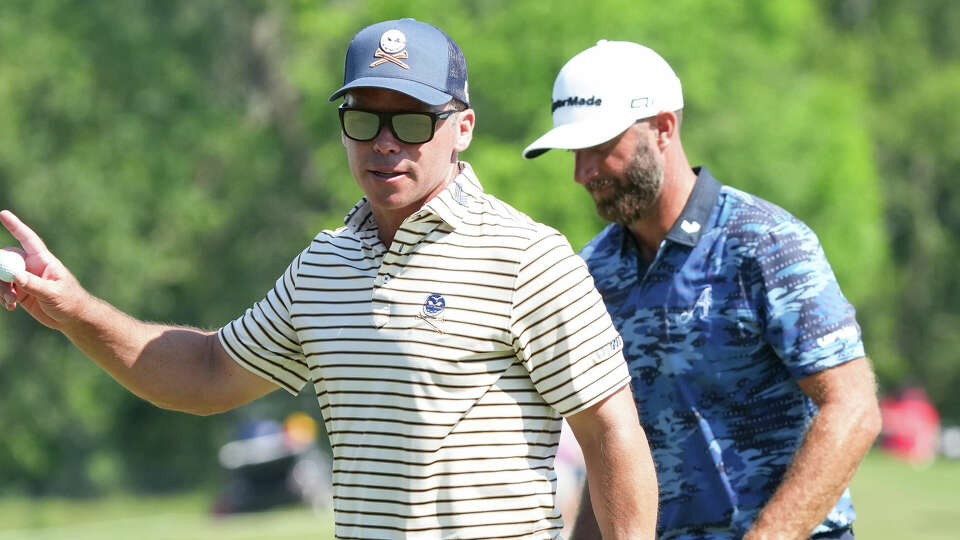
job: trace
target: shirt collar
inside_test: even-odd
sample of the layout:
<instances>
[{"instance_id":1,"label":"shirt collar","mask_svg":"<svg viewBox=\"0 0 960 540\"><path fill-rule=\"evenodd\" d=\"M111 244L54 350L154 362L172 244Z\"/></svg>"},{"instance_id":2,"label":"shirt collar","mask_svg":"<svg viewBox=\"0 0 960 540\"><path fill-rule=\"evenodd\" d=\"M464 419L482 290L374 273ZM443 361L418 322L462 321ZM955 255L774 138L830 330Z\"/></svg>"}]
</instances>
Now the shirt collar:
<instances>
[{"instance_id":1,"label":"shirt collar","mask_svg":"<svg viewBox=\"0 0 960 540\"><path fill-rule=\"evenodd\" d=\"M361 238L366 238L376 236L378 231L372 209L367 198L363 196L354 206L344 219L344 224L354 233Z\"/></svg>"},{"instance_id":2,"label":"shirt collar","mask_svg":"<svg viewBox=\"0 0 960 540\"><path fill-rule=\"evenodd\" d=\"M470 165L462 161L458 163L460 172L454 180L439 194L427 202L421 210L413 215L421 215L420 219L431 214L436 215L453 229L472 221L471 216L477 216L482 195L483 189Z\"/></svg>"},{"instance_id":3,"label":"shirt collar","mask_svg":"<svg viewBox=\"0 0 960 540\"><path fill-rule=\"evenodd\" d=\"M706 168L701 166L692 169L698 176L692 192L682 212L665 238L674 242L692 247L696 245L705 230L721 189L721 184L710 173Z\"/></svg>"},{"instance_id":4,"label":"shirt collar","mask_svg":"<svg viewBox=\"0 0 960 540\"><path fill-rule=\"evenodd\" d=\"M460 171L456 178L441 192L429 201L418 211L407 219L419 221L435 215L454 229L471 221L470 215L478 215L476 211L481 203L483 189L471 167L467 162L458 162ZM344 219L344 224L358 236L363 237L377 233L377 227L368 198L362 197Z\"/></svg>"}]
</instances>

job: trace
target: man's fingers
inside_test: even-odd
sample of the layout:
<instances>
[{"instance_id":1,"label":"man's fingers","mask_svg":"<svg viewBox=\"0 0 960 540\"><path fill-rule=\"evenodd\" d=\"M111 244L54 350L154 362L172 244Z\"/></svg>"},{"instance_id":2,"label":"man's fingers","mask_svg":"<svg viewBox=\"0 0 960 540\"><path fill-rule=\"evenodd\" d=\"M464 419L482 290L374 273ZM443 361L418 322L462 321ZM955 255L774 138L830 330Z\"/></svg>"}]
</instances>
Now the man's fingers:
<instances>
[{"instance_id":1,"label":"man's fingers","mask_svg":"<svg viewBox=\"0 0 960 540\"><path fill-rule=\"evenodd\" d=\"M21 291L34 296L40 299L47 299L52 298L55 294L52 289L54 282L42 278L25 271L19 273L14 276L14 285Z\"/></svg>"},{"instance_id":2,"label":"man's fingers","mask_svg":"<svg viewBox=\"0 0 960 540\"><path fill-rule=\"evenodd\" d=\"M27 272L21 272L14 276L14 284L19 296L23 297L27 295L31 296L43 305L57 306L62 302L61 294L61 283L56 281L48 280Z\"/></svg>"},{"instance_id":3,"label":"man's fingers","mask_svg":"<svg viewBox=\"0 0 960 540\"><path fill-rule=\"evenodd\" d=\"M15 215L6 209L0 212L0 221L3 225L20 243L27 254L39 254L44 253L47 249L41 238Z\"/></svg>"},{"instance_id":4,"label":"man's fingers","mask_svg":"<svg viewBox=\"0 0 960 540\"><path fill-rule=\"evenodd\" d=\"M12 289L12 285L3 281L0 285L0 297L4 306L7 310L11 310L15 309L16 303L16 296Z\"/></svg>"}]
</instances>

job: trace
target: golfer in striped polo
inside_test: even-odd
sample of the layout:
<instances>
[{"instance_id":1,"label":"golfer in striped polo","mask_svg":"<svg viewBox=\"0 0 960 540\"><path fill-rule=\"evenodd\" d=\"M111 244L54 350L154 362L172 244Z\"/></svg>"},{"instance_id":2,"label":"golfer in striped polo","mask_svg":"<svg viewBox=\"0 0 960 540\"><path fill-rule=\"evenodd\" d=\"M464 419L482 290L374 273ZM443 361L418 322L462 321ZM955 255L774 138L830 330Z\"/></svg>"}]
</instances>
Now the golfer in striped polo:
<instances>
[{"instance_id":1,"label":"golfer in striped polo","mask_svg":"<svg viewBox=\"0 0 960 540\"><path fill-rule=\"evenodd\" d=\"M332 447L336 534L338 538L557 538L563 526L554 498L556 482L553 466L562 417L566 417L584 451L595 513L606 538L652 538L656 520L657 490L650 452L633 403L620 339L583 263L562 235L485 193L471 167L457 157L471 142L476 113L469 107L466 64L458 46L438 28L410 19L377 23L358 32L347 50L344 85L330 99L344 98L338 112L350 170L365 195L346 216L344 227L321 232L292 262L265 297L239 318L213 333L140 322L89 296L28 228L8 212L1 218L26 250L28 270L15 278L16 301L42 322L62 331L120 382L160 406L204 414L226 410L281 388L295 395L308 385L315 389Z\"/></svg>"}]
</instances>

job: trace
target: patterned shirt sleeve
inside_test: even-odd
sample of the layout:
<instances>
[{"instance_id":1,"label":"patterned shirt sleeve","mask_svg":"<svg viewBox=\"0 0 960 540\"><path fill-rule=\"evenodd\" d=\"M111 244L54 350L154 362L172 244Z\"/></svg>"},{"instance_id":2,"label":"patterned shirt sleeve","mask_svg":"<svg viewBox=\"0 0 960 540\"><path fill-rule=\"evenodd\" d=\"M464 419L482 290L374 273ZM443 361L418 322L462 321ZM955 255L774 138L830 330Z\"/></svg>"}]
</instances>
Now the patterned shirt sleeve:
<instances>
[{"instance_id":1,"label":"patterned shirt sleeve","mask_svg":"<svg viewBox=\"0 0 960 540\"><path fill-rule=\"evenodd\" d=\"M800 221L794 219L779 223L760 238L757 248L757 262L761 276L766 327L765 336L795 378L802 378L864 355L860 328L855 318L855 309L843 295L818 239L813 231Z\"/></svg>"},{"instance_id":2,"label":"patterned shirt sleeve","mask_svg":"<svg viewBox=\"0 0 960 540\"><path fill-rule=\"evenodd\" d=\"M309 371L295 330L291 320L292 293L295 289L295 277L301 259L302 253L291 264L265 297L240 317L220 329L218 333L221 343L233 359L246 369L273 382L296 396L309 379Z\"/></svg>"},{"instance_id":3,"label":"patterned shirt sleeve","mask_svg":"<svg viewBox=\"0 0 960 540\"><path fill-rule=\"evenodd\" d=\"M541 233L528 249L519 268L513 306L512 329L515 347L540 395L563 416L575 414L609 396L630 380L622 352L623 343L608 314L582 259L574 253L565 238L555 230L543 226Z\"/></svg>"}]
</instances>

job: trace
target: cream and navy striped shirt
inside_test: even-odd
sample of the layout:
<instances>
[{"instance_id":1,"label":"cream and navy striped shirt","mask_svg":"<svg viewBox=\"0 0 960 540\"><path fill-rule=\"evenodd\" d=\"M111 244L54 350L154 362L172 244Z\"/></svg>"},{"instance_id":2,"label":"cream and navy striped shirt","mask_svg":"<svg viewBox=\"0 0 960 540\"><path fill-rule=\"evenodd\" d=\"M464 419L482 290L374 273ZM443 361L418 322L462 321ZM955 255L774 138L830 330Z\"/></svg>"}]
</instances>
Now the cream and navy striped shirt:
<instances>
[{"instance_id":1,"label":"cream and navy striped shirt","mask_svg":"<svg viewBox=\"0 0 960 540\"><path fill-rule=\"evenodd\" d=\"M369 203L363 198L345 219L346 227L319 233L259 303L219 331L224 348L244 367L296 395L309 381L314 386L332 447L336 534L337 538L382 538L535 539L556 538L563 525L553 499L556 485L553 462L560 431L560 416L572 415L602 400L629 382L620 339L584 265L561 234L483 192L469 165L461 162L461 173L446 189L402 223L388 251L379 240Z\"/></svg>"}]
</instances>

